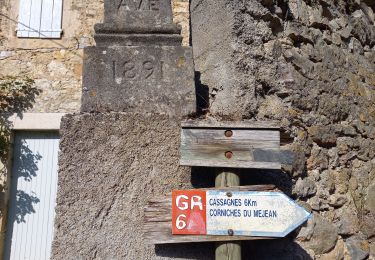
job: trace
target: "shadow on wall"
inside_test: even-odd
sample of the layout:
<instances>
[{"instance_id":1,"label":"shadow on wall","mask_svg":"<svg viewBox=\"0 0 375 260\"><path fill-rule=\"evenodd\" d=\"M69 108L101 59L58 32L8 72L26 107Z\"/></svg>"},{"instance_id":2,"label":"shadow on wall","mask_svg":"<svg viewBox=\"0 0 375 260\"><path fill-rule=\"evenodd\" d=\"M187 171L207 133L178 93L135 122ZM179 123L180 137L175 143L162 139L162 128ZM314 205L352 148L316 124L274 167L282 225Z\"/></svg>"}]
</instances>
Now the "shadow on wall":
<instances>
[{"instance_id":1,"label":"shadow on wall","mask_svg":"<svg viewBox=\"0 0 375 260\"><path fill-rule=\"evenodd\" d=\"M244 259L280 260L311 260L313 259L303 248L293 241L293 233L285 238L281 239L270 240L266 240L248 241L242 242L242 254Z\"/></svg>"},{"instance_id":2,"label":"shadow on wall","mask_svg":"<svg viewBox=\"0 0 375 260\"><path fill-rule=\"evenodd\" d=\"M294 242L292 237L289 236L285 238L272 240L265 240L243 241L241 242L242 248L242 259L251 260L261 259L264 260L313 260L304 249ZM157 256L164 257L200 260L215 260L215 243L193 243L185 244L163 245L155 245L155 251Z\"/></svg>"},{"instance_id":3,"label":"shadow on wall","mask_svg":"<svg viewBox=\"0 0 375 260\"><path fill-rule=\"evenodd\" d=\"M195 71L195 82L196 90L197 110L197 114L199 115L203 115L209 112L210 101L209 98L209 87L206 85L202 84L201 79L201 73L197 71Z\"/></svg>"},{"instance_id":4,"label":"shadow on wall","mask_svg":"<svg viewBox=\"0 0 375 260\"><path fill-rule=\"evenodd\" d=\"M183 259L206 260L215 260L215 244L208 242L204 243L197 243L179 244L157 245L155 247L155 252L157 256L164 257Z\"/></svg>"},{"instance_id":5,"label":"shadow on wall","mask_svg":"<svg viewBox=\"0 0 375 260\"><path fill-rule=\"evenodd\" d=\"M33 194L29 194L22 190L18 189L19 179L23 178L23 180L27 182L31 182L33 177L37 177L36 176L38 169L37 163L42 159L41 154L34 154L32 152L24 141L22 141L21 144L16 146L15 155L19 157L15 159L15 163L13 169L13 176L12 181L16 185L12 187L12 198L15 198L15 202L14 205L10 205L10 207L15 207L14 211L14 215L10 215L9 221L13 224L15 222L20 223L25 221L25 215L35 213L34 205L40 202L39 198L38 198Z\"/></svg>"},{"instance_id":6,"label":"shadow on wall","mask_svg":"<svg viewBox=\"0 0 375 260\"><path fill-rule=\"evenodd\" d=\"M26 183L31 182L33 178L37 176L38 167L37 164L43 157L39 154L34 154L29 148L26 142L22 140L16 140L14 152L14 159L13 163L10 198L7 225L7 239L6 244L7 248L10 248L11 240L13 236L14 226L22 223L26 223L26 216L32 214L36 213L35 208L34 208L41 200L31 192L29 193L26 191L22 190L22 183ZM10 250L6 250L5 253L4 259L9 259Z\"/></svg>"}]
</instances>

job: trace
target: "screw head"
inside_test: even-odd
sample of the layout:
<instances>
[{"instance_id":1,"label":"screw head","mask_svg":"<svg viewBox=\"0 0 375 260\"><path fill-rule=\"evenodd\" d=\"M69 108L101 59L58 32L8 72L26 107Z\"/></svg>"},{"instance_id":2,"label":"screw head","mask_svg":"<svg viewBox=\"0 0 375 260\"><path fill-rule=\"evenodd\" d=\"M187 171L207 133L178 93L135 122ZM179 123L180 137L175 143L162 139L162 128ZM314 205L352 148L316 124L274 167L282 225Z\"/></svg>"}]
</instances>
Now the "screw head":
<instances>
[{"instance_id":1,"label":"screw head","mask_svg":"<svg viewBox=\"0 0 375 260\"><path fill-rule=\"evenodd\" d=\"M233 236L234 235L234 231L232 229L228 229L228 234L229 236Z\"/></svg>"},{"instance_id":2,"label":"screw head","mask_svg":"<svg viewBox=\"0 0 375 260\"><path fill-rule=\"evenodd\" d=\"M227 159L231 159L233 156L233 152L229 151L227 151L226 153L225 151L225 156Z\"/></svg>"},{"instance_id":3,"label":"screw head","mask_svg":"<svg viewBox=\"0 0 375 260\"><path fill-rule=\"evenodd\" d=\"M227 136L228 138L233 136L233 131L229 130L226 130L224 134L225 134L226 138Z\"/></svg>"},{"instance_id":4,"label":"screw head","mask_svg":"<svg viewBox=\"0 0 375 260\"><path fill-rule=\"evenodd\" d=\"M228 192L226 193L227 197L232 197L232 192Z\"/></svg>"}]
</instances>

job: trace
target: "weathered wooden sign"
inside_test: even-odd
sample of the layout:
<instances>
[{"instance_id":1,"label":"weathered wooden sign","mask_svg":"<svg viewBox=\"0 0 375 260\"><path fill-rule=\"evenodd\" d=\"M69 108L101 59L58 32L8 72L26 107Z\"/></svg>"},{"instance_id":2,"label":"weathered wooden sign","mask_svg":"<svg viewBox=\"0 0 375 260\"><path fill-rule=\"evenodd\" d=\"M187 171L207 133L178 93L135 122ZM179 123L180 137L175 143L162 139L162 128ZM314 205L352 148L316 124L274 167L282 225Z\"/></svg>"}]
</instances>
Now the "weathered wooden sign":
<instances>
[{"instance_id":1,"label":"weathered wooden sign","mask_svg":"<svg viewBox=\"0 0 375 260\"><path fill-rule=\"evenodd\" d=\"M182 123L181 140L181 153L180 164L186 166L226 167L235 168L281 169L280 156L280 136L279 127L271 122L267 123L245 122L236 123L226 122L187 121Z\"/></svg>"},{"instance_id":2,"label":"weathered wooden sign","mask_svg":"<svg viewBox=\"0 0 375 260\"><path fill-rule=\"evenodd\" d=\"M145 210L145 225L144 229L145 237L150 243L157 244L214 241L230 241L243 240L266 239L285 236L307 220L311 214L282 193L275 190L273 185L249 186L198 190L174 191L170 196L151 200Z\"/></svg>"},{"instance_id":3,"label":"weathered wooden sign","mask_svg":"<svg viewBox=\"0 0 375 260\"><path fill-rule=\"evenodd\" d=\"M172 192L172 233L175 235L225 235L279 237L284 237L308 219L312 215L302 207L297 204L281 192L249 191L195 190L181 190Z\"/></svg>"}]
</instances>

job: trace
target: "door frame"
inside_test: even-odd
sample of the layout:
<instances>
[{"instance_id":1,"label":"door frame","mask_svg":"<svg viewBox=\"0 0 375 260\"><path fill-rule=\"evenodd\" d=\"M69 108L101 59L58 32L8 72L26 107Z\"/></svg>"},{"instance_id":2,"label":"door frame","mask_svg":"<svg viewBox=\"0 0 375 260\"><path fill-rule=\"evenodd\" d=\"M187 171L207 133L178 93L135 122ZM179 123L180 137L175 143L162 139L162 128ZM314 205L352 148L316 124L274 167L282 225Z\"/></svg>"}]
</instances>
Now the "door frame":
<instances>
[{"instance_id":1,"label":"door frame","mask_svg":"<svg viewBox=\"0 0 375 260\"><path fill-rule=\"evenodd\" d=\"M0 260L3 257L5 244L8 213L9 205L12 169L13 159L14 140L14 136L16 131L32 131L55 132L59 132L60 128L61 120L65 113L24 113L20 116L18 115L14 115L10 117L10 121L12 126L11 131L10 141L8 149L8 156L5 167L5 176L1 176L3 180L0 180L4 186L4 193L0 195L0 210L2 213L0 216Z\"/></svg>"}]
</instances>

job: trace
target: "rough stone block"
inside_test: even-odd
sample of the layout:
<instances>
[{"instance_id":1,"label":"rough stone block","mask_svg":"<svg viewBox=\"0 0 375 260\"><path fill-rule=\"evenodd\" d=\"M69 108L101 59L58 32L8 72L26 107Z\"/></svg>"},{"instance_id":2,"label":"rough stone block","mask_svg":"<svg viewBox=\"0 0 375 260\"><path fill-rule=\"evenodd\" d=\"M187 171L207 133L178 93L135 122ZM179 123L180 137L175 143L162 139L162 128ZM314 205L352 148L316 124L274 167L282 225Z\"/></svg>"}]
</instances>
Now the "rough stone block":
<instances>
[{"instance_id":1,"label":"rough stone block","mask_svg":"<svg viewBox=\"0 0 375 260\"><path fill-rule=\"evenodd\" d=\"M313 229L313 233L311 237L307 237L299 236L299 240L303 241L302 244L307 247L313 250L317 254L323 254L327 253L332 250L335 246L338 238L337 233L337 228L333 225L327 220L318 214L314 213L313 220L308 222L308 225L313 225ZM302 229L308 229L312 227L307 227Z\"/></svg>"},{"instance_id":2,"label":"rough stone block","mask_svg":"<svg viewBox=\"0 0 375 260\"><path fill-rule=\"evenodd\" d=\"M179 46L128 46L124 47L90 47L85 49L82 106L81 110L85 112L102 111L119 111L147 113L152 112L174 116L181 116L190 114L196 111L194 76L194 68L191 49Z\"/></svg>"},{"instance_id":3,"label":"rough stone block","mask_svg":"<svg viewBox=\"0 0 375 260\"><path fill-rule=\"evenodd\" d=\"M353 236L346 240L345 242L348 252L350 256L350 259L363 260L368 258L370 249L369 246L368 242L362 238L358 236Z\"/></svg>"}]
</instances>

